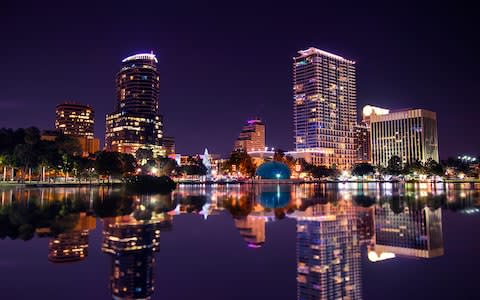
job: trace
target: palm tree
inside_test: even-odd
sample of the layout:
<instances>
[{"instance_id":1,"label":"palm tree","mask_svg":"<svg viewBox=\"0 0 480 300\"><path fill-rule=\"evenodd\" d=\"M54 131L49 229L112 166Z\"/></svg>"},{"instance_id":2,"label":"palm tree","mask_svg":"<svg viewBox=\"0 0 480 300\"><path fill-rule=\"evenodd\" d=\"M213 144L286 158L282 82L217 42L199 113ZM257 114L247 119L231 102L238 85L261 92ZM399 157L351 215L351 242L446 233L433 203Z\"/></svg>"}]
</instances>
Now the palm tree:
<instances>
[{"instance_id":1,"label":"palm tree","mask_svg":"<svg viewBox=\"0 0 480 300\"><path fill-rule=\"evenodd\" d=\"M7 169L7 156L4 154L0 154L0 166L3 166L3 174L2 181L6 181Z\"/></svg>"}]
</instances>

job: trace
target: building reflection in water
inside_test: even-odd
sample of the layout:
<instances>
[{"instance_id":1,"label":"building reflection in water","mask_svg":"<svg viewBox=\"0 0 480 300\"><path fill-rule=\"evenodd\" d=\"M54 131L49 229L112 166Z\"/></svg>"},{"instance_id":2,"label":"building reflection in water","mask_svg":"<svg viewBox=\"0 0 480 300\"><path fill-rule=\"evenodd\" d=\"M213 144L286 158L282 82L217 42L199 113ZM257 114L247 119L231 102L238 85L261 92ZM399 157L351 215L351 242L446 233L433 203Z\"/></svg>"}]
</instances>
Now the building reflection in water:
<instances>
[{"instance_id":1,"label":"building reflection in water","mask_svg":"<svg viewBox=\"0 0 480 300\"><path fill-rule=\"evenodd\" d=\"M114 299L149 299L154 291L154 275L155 253L159 251L160 239L160 231L162 227L171 228L169 220L162 220L155 217L148 221L139 221L135 218L131 215L104 219L104 223L102 251L110 255L111 261L111 273L110 277L111 287L111 291Z\"/></svg>"},{"instance_id":2,"label":"building reflection in water","mask_svg":"<svg viewBox=\"0 0 480 300\"><path fill-rule=\"evenodd\" d=\"M266 219L261 216L253 216L249 215L249 216L242 218L234 219L235 227L239 230L240 234L246 242L248 247L253 248L260 248L265 242L265 229Z\"/></svg>"},{"instance_id":3,"label":"building reflection in water","mask_svg":"<svg viewBox=\"0 0 480 300\"><path fill-rule=\"evenodd\" d=\"M420 208L411 208L405 207L403 211L399 213L395 213L390 207L390 203L384 203L383 205L375 207L375 235L374 248L369 251L375 251L376 255L370 254L370 258L379 257L386 257L401 256L425 258L430 258L444 255L442 227L442 208L434 210L428 207Z\"/></svg>"},{"instance_id":4,"label":"building reflection in water","mask_svg":"<svg viewBox=\"0 0 480 300\"><path fill-rule=\"evenodd\" d=\"M37 235L53 237L49 244L49 260L53 262L67 262L80 261L88 256L88 231L95 229L95 218L92 214L103 217L104 224L102 250L111 258L111 291L114 299L150 299L154 290L154 273L155 253L159 251L160 232L172 230L174 216L188 213L197 214L205 218L227 212L233 217L233 223L249 248L259 248L267 242L266 224L284 218L294 218L297 223L297 298L302 300L319 299L361 299L361 249L367 248L370 261L375 262L401 256L420 258L430 258L443 255L442 218L442 208L461 213L471 214L478 211L480 195L478 189L445 185L403 185L373 183L361 184L342 184L276 185L264 185L205 186L199 187L181 186L171 195L143 195L128 199L120 191L94 190L102 196L99 201L93 201L93 190L75 189L18 189L0 190L0 202L4 209L0 212L4 223L11 219L9 214L16 212L29 216L30 211L20 209L35 201L42 210L47 211L55 203L82 202L81 213L76 205L64 206L71 211L60 230L51 230L59 218L45 214L46 219L33 227ZM1 226L23 225L7 223Z\"/></svg>"},{"instance_id":5,"label":"building reflection in water","mask_svg":"<svg viewBox=\"0 0 480 300\"><path fill-rule=\"evenodd\" d=\"M55 236L49 242L49 249L48 260L54 263L62 263L80 261L85 259L88 255L88 244L89 232L96 228L96 218L83 212L78 215L78 221L75 227L71 230L61 233L53 235Z\"/></svg>"},{"instance_id":6,"label":"building reflection in water","mask_svg":"<svg viewBox=\"0 0 480 300\"><path fill-rule=\"evenodd\" d=\"M361 299L361 262L360 243L357 226L357 213L351 202L341 201L337 205L327 204L319 204L308 207L305 211L294 213L297 221L297 299L301 300L334 299Z\"/></svg>"}]
</instances>

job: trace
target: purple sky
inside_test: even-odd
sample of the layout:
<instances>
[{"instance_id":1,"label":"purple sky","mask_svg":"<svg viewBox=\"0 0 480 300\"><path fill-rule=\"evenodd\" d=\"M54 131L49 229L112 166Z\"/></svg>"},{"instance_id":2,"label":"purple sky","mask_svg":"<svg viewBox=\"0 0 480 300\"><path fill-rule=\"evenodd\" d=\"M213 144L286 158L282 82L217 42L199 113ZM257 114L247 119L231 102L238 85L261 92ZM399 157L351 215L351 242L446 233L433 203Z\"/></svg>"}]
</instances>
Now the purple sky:
<instances>
[{"instance_id":1,"label":"purple sky","mask_svg":"<svg viewBox=\"0 0 480 300\"><path fill-rule=\"evenodd\" d=\"M371 5L308 1L285 5L275 2L250 4L246 2L176 1L109 2L90 1L50 3L6 0L0 3L1 68L0 79L0 127L17 127L34 125L44 129L53 128L55 104L68 100L94 105L96 112L96 134L103 139L105 114L112 111L116 102L114 80L122 58L135 53L153 50L158 55L161 78L160 109L165 118L165 133L175 136L179 153L202 153L205 146L213 153L229 153L244 121L259 115L267 123L267 145L289 150L293 147L292 118L292 58L298 50L314 46L357 61L358 108L370 104L392 108L418 107L437 111L440 137L440 154L442 158L460 153L479 154L480 142L475 124L480 110L477 88L480 83L478 68L480 64L479 48L475 38L479 28L473 8L459 4L439 8L438 2L405 3L400 7L393 7L391 3Z\"/></svg>"}]
</instances>

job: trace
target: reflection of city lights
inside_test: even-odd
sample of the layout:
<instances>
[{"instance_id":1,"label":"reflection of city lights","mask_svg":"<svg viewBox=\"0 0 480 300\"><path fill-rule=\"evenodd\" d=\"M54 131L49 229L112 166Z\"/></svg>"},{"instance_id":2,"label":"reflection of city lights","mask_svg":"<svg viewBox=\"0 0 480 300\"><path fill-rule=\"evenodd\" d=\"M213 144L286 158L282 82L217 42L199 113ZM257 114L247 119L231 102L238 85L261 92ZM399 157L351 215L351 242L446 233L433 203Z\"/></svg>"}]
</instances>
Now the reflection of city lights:
<instances>
[{"instance_id":1,"label":"reflection of city lights","mask_svg":"<svg viewBox=\"0 0 480 300\"><path fill-rule=\"evenodd\" d=\"M374 251L369 251L368 254L368 259L372 262L376 262L394 258L396 257L394 253L386 252L379 253L381 254L379 255Z\"/></svg>"}]
</instances>

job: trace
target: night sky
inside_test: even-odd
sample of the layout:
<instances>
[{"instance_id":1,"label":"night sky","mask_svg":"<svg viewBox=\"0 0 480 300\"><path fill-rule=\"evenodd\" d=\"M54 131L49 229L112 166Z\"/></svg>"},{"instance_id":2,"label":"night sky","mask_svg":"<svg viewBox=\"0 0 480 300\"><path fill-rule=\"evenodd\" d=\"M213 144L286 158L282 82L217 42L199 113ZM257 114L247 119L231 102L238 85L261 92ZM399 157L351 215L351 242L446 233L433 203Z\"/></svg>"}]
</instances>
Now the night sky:
<instances>
[{"instance_id":1,"label":"night sky","mask_svg":"<svg viewBox=\"0 0 480 300\"><path fill-rule=\"evenodd\" d=\"M267 123L267 145L288 150L293 147L292 116L292 58L298 50L313 46L357 61L358 111L365 103L391 108L426 108L437 112L441 158L461 153L479 154L478 121L480 106L478 91L480 84L480 48L477 44L479 25L473 8L460 3L455 6L439 7L439 2L402 2L402 7L395 7L389 2L374 5L341 3L335 4L330 1L297 1L286 4L271 2L224 1L217 3L206 1L111 1L93 1L36 2L1 0L0 5L0 127L24 127L33 125L45 129L54 128L55 105L66 100L93 105L96 112L96 134L103 140L105 114L113 111L116 100L114 79L123 58L136 53L153 51L157 54L161 79L160 108L165 120L165 133L176 137L177 152L185 154L202 152L205 146L212 153L228 154L245 120L258 115Z\"/></svg>"}]
</instances>

